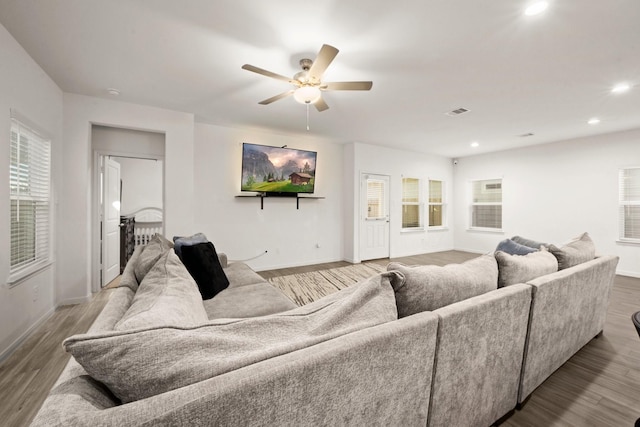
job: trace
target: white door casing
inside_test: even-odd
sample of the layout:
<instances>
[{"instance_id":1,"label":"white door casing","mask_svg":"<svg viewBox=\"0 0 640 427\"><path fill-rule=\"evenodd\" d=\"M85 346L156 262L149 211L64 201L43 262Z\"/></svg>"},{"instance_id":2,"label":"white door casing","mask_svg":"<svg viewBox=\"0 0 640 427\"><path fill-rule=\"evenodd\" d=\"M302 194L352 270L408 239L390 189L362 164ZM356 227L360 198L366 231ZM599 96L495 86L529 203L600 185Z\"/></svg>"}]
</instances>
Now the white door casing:
<instances>
[{"instance_id":1,"label":"white door casing","mask_svg":"<svg viewBox=\"0 0 640 427\"><path fill-rule=\"evenodd\" d=\"M361 174L360 223L360 261L375 259L386 258L390 256L389 240L389 183L390 179L388 175L366 174Z\"/></svg>"},{"instance_id":2,"label":"white door casing","mask_svg":"<svg viewBox=\"0 0 640 427\"><path fill-rule=\"evenodd\" d=\"M120 274L120 167L119 163L105 156L104 161L103 193L102 220L102 281L101 286L105 286Z\"/></svg>"}]
</instances>

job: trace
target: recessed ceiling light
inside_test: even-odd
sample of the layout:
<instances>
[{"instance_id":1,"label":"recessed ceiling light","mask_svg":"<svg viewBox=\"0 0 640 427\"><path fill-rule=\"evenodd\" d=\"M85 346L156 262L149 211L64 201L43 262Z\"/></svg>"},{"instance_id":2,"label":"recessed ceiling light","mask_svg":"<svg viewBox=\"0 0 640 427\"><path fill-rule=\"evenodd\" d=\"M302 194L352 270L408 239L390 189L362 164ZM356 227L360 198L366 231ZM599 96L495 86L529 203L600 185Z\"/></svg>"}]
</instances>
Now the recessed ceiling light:
<instances>
[{"instance_id":1,"label":"recessed ceiling light","mask_svg":"<svg viewBox=\"0 0 640 427\"><path fill-rule=\"evenodd\" d=\"M107 93L113 96L118 96L120 93L121 92L117 89L113 88L108 88L107 91Z\"/></svg>"},{"instance_id":2,"label":"recessed ceiling light","mask_svg":"<svg viewBox=\"0 0 640 427\"><path fill-rule=\"evenodd\" d=\"M526 8L524 12L526 16L532 16L537 15L545 11L548 7L548 2L544 1L540 1L531 4Z\"/></svg>"},{"instance_id":3,"label":"recessed ceiling light","mask_svg":"<svg viewBox=\"0 0 640 427\"><path fill-rule=\"evenodd\" d=\"M587 123L591 125L594 125L600 123L600 119L595 117L590 119L589 119Z\"/></svg>"},{"instance_id":4,"label":"recessed ceiling light","mask_svg":"<svg viewBox=\"0 0 640 427\"><path fill-rule=\"evenodd\" d=\"M479 146L480 145L479 142L475 141L474 141L472 142L471 142L470 146L473 148L475 148Z\"/></svg>"},{"instance_id":5,"label":"recessed ceiling light","mask_svg":"<svg viewBox=\"0 0 640 427\"><path fill-rule=\"evenodd\" d=\"M623 93L629 90L630 89L630 85L627 83L619 83L612 88L612 93Z\"/></svg>"}]
</instances>

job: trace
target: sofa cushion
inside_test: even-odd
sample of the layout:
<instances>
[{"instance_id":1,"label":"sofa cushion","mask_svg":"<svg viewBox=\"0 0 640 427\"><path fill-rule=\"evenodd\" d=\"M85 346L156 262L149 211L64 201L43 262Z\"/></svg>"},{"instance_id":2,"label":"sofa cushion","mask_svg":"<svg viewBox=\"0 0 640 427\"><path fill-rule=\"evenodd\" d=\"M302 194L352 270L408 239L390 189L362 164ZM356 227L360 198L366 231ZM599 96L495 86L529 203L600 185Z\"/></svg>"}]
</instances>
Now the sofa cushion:
<instances>
[{"instance_id":1,"label":"sofa cushion","mask_svg":"<svg viewBox=\"0 0 640 427\"><path fill-rule=\"evenodd\" d=\"M261 282L242 286L230 287L217 294L215 298L210 299L203 302L209 319L228 318L240 318L255 317L284 312L297 307L298 306L275 287L267 282Z\"/></svg>"},{"instance_id":2,"label":"sofa cushion","mask_svg":"<svg viewBox=\"0 0 640 427\"><path fill-rule=\"evenodd\" d=\"M503 287L520 283L524 283L532 279L558 271L558 263L555 257L542 246L543 250L523 255L513 255L500 251L496 252L495 256L498 263L498 268L499 272L498 279L498 287Z\"/></svg>"},{"instance_id":3,"label":"sofa cushion","mask_svg":"<svg viewBox=\"0 0 640 427\"><path fill-rule=\"evenodd\" d=\"M507 239L500 241L495 250L496 251L501 251L513 255L525 255L539 250L537 249L517 243L510 239Z\"/></svg>"},{"instance_id":4,"label":"sofa cushion","mask_svg":"<svg viewBox=\"0 0 640 427\"><path fill-rule=\"evenodd\" d=\"M560 248L552 244L549 247L550 252L557 258L559 270L565 269L577 265L595 258L595 247L594 243L588 234L585 232Z\"/></svg>"},{"instance_id":5,"label":"sofa cushion","mask_svg":"<svg viewBox=\"0 0 640 427\"><path fill-rule=\"evenodd\" d=\"M214 246L211 242L182 246L182 262L197 284L203 300L211 299L221 291L228 287L229 281L222 267Z\"/></svg>"},{"instance_id":6,"label":"sofa cushion","mask_svg":"<svg viewBox=\"0 0 640 427\"><path fill-rule=\"evenodd\" d=\"M173 247L173 244L163 236L159 234L155 234L146 245L142 249L134 267L134 272L137 282L141 283L145 276L163 254L171 248Z\"/></svg>"},{"instance_id":7,"label":"sofa cushion","mask_svg":"<svg viewBox=\"0 0 640 427\"><path fill-rule=\"evenodd\" d=\"M460 264L451 264L444 266L427 265L410 267L394 261L387 266L388 271L399 271L405 278L401 278L397 276L392 278L395 291L399 318L424 311L431 311L450 304L459 301L497 289L498 270L496 258L491 254L486 254Z\"/></svg>"},{"instance_id":8,"label":"sofa cushion","mask_svg":"<svg viewBox=\"0 0 640 427\"><path fill-rule=\"evenodd\" d=\"M317 344L353 332L397 319L394 292L389 280L395 273L385 273L373 277L358 285L356 289L343 293L337 292L307 305L284 313L249 319L218 319L196 327L152 327L127 331L113 331L95 334L76 335L65 340L63 345L93 378L103 383L124 403L141 399L208 379L242 367Z\"/></svg>"},{"instance_id":9,"label":"sofa cushion","mask_svg":"<svg viewBox=\"0 0 640 427\"><path fill-rule=\"evenodd\" d=\"M551 244L536 241L519 236L512 236L511 240L521 245L536 249L540 249L543 245L544 246L548 248Z\"/></svg>"},{"instance_id":10,"label":"sofa cushion","mask_svg":"<svg viewBox=\"0 0 640 427\"><path fill-rule=\"evenodd\" d=\"M246 264L242 262L232 262L228 267L223 269L230 283L228 288L232 288L267 282L264 278L253 270Z\"/></svg>"},{"instance_id":11,"label":"sofa cushion","mask_svg":"<svg viewBox=\"0 0 640 427\"><path fill-rule=\"evenodd\" d=\"M145 327L162 326L191 326L203 323L208 320L197 285L172 249L165 252L146 275L134 296L131 305L123 316L115 325L114 330L125 330Z\"/></svg>"},{"instance_id":12,"label":"sofa cushion","mask_svg":"<svg viewBox=\"0 0 640 427\"><path fill-rule=\"evenodd\" d=\"M196 244L209 242L207 238L203 233L197 233L190 236L173 236L174 248L176 253L181 260L182 258L182 248L185 246L191 246Z\"/></svg>"}]
</instances>

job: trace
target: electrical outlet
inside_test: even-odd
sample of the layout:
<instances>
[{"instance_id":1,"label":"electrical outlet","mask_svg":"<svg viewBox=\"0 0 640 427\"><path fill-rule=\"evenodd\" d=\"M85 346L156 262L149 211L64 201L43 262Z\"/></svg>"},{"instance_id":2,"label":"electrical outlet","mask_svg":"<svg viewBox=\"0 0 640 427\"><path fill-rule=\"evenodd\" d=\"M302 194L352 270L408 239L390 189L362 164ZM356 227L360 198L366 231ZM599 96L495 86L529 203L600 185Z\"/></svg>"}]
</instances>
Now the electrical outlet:
<instances>
[{"instance_id":1,"label":"electrical outlet","mask_svg":"<svg viewBox=\"0 0 640 427\"><path fill-rule=\"evenodd\" d=\"M33 302L36 302L39 298L39 287L38 285L34 285L33 288L33 297L32 295Z\"/></svg>"}]
</instances>

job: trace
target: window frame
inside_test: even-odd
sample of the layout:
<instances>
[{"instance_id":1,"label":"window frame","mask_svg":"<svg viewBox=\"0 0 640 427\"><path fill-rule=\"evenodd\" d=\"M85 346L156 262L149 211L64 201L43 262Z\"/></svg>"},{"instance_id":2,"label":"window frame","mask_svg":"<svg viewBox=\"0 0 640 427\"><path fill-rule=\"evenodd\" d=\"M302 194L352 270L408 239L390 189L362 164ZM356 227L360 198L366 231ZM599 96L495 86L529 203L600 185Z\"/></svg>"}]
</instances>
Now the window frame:
<instances>
[{"instance_id":1,"label":"window frame","mask_svg":"<svg viewBox=\"0 0 640 427\"><path fill-rule=\"evenodd\" d=\"M422 184L422 179L418 178L402 176L401 186L401 232L419 232L425 230L424 217L424 201ZM405 206L417 206L418 210L417 218L418 222L418 226L404 227L405 217ZM417 182L417 193L416 191L417 201L413 202L405 201L405 180L412 180Z\"/></svg>"},{"instance_id":2,"label":"window frame","mask_svg":"<svg viewBox=\"0 0 640 427\"><path fill-rule=\"evenodd\" d=\"M636 207L640 210L640 195L637 199L631 200L624 200L628 198L626 196L625 191L632 191L630 190L640 191L640 173L634 178L638 180L631 185L633 186L626 186L624 183L624 177L626 172L632 170L640 172L640 166L633 167L625 167L619 169L618 180L618 241L620 242L640 245L640 230L637 230L638 237L628 237L625 235L627 216L625 213L626 208L631 207ZM640 214L638 214L638 218L634 219L640 222Z\"/></svg>"},{"instance_id":3,"label":"window frame","mask_svg":"<svg viewBox=\"0 0 640 427\"><path fill-rule=\"evenodd\" d=\"M426 222L428 230L434 230L447 229L448 227L447 219L446 215L447 211L445 184L445 181L441 179L430 178L428 179L427 212L427 222ZM441 188L440 187L441 198L441 202L431 202L431 182L440 182ZM441 210L441 225L430 225L431 221L431 206L440 206Z\"/></svg>"},{"instance_id":4,"label":"window frame","mask_svg":"<svg viewBox=\"0 0 640 427\"><path fill-rule=\"evenodd\" d=\"M499 233L504 231L503 227L504 227L503 221L504 217L503 207L504 203L504 182L502 177L495 177L497 178L474 179L469 181L469 209L468 230L472 231L493 232ZM474 213L476 206L495 206L500 208L500 219L499 217L500 227L490 227L473 225ZM475 196L474 189L475 183L488 182L492 182L494 181L499 181L500 185L500 201L484 202L477 202L474 200Z\"/></svg>"},{"instance_id":5,"label":"window frame","mask_svg":"<svg viewBox=\"0 0 640 427\"><path fill-rule=\"evenodd\" d=\"M9 276L6 283L10 288L17 285L32 275L52 264L52 197L51 166L52 162L51 139L48 134L15 111L11 110L9 137L9 189L8 202L10 221L9 258L8 262ZM21 202L34 210L26 228L19 230L20 208ZM26 156L27 160L23 161L22 156Z\"/></svg>"}]
</instances>

